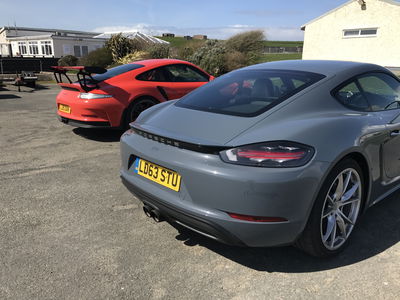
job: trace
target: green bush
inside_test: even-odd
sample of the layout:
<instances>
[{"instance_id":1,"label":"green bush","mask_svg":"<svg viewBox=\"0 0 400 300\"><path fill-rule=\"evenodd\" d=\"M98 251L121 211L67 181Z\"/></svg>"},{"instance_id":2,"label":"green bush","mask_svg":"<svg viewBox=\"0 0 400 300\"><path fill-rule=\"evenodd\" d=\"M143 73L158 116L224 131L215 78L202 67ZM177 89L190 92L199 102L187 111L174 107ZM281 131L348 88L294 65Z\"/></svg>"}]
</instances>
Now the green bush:
<instances>
[{"instance_id":1,"label":"green bush","mask_svg":"<svg viewBox=\"0 0 400 300\"><path fill-rule=\"evenodd\" d=\"M85 66L93 66L105 68L111 64L112 64L113 60L113 58L111 52L108 48L104 47L92 51L82 58L81 57L80 63Z\"/></svg>"},{"instance_id":2,"label":"green bush","mask_svg":"<svg viewBox=\"0 0 400 300\"><path fill-rule=\"evenodd\" d=\"M122 58L120 58L116 63L125 64L141 60L148 59L149 57L149 53L144 51L135 51L135 52L128 54Z\"/></svg>"},{"instance_id":3,"label":"green bush","mask_svg":"<svg viewBox=\"0 0 400 300\"><path fill-rule=\"evenodd\" d=\"M230 51L226 53L224 58L225 58L226 71L229 72L233 70L241 68L247 66L249 61L248 57L245 54L238 51Z\"/></svg>"},{"instance_id":4,"label":"green bush","mask_svg":"<svg viewBox=\"0 0 400 300\"><path fill-rule=\"evenodd\" d=\"M170 57L170 49L169 45L161 44L155 44L151 46L147 49L147 50L149 54L149 57L153 59L168 58Z\"/></svg>"},{"instance_id":5,"label":"green bush","mask_svg":"<svg viewBox=\"0 0 400 300\"><path fill-rule=\"evenodd\" d=\"M138 39L131 39L126 37L121 34L123 33L119 33L119 34L112 35L111 37L106 43L105 47L109 49L111 52L114 62L115 62L127 55L133 52L142 50L147 46L147 42L143 42Z\"/></svg>"},{"instance_id":6,"label":"green bush","mask_svg":"<svg viewBox=\"0 0 400 300\"><path fill-rule=\"evenodd\" d=\"M263 31L259 30L253 30L255 31L250 31L237 34L225 41L225 44L227 48L243 53L247 54L252 52L255 53L261 53L264 46L264 39L265 39Z\"/></svg>"},{"instance_id":7,"label":"green bush","mask_svg":"<svg viewBox=\"0 0 400 300\"><path fill-rule=\"evenodd\" d=\"M198 49L190 56L188 60L195 64L199 66L209 73L215 76L219 76L227 72L226 60L226 56L227 50L223 42L215 40L208 40L204 45Z\"/></svg>"},{"instance_id":8,"label":"green bush","mask_svg":"<svg viewBox=\"0 0 400 300\"><path fill-rule=\"evenodd\" d=\"M58 65L61 66L76 66L78 62L78 58L72 55L66 55L58 60Z\"/></svg>"}]
</instances>

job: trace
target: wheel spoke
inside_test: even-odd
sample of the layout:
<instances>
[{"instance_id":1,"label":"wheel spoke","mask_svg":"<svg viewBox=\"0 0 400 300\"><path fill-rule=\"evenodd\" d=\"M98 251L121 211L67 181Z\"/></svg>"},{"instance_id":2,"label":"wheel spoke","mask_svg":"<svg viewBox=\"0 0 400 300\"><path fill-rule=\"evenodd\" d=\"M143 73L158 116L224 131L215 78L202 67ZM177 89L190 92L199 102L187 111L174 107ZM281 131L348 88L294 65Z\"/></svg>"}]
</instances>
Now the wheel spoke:
<instances>
[{"instance_id":1,"label":"wheel spoke","mask_svg":"<svg viewBox=\"0 0 400 300\"><path fill-rule=\"evenodd\" d=\"M339 228L341 232L343 237L346 238L347 233L346 230L346 225L344 220L340 214L337 214L336 217L336 221Z\"/></svg>"},{"instance_id":2,"label":"wheel spoke","mask_svg":"<svg viewBox=\"0 0 400 300\"><path fill-rule=\"evenodd\" d=\"M344 182L343 193L345 193L348 187L349 183L350 182L352 173L350 169L347 173L346 177Z\"/></svg>"},{"instance_id":3,"label":"wheel spoke","mask_svg":"<svg viewBox=\"0 0 400 300\"><path fill-rule=\"evenodd\" d=\"M336 225L337 221L336 223L336 218L333 225L333 230L331 236L331 240L330 245L333 249L334 245L334 244L336 240L336 231L337 233Z\"/></svg>"},{"instance_id":4,"label":"wheel spoke","mask_svg":"<svg viewBox=\"0 0 400 300\"><path fill-rule=\"evenodd\" d=\"M341 210L338 210L339 214L343 219L343 220L349 224L354 225L354 222L347 217Z\"/></svg>"},{"instance_id":5,"label":"wheel spoke","mask_svg":"<svg viewBox=\"0 0 400 300\"><path fill-rule=\"evenodd\" d=\"M344 193L341 199L341 202L345 202L351 198L355 193L357 190L359 186L359 183L354 184L346 193Z\"/></svg>"},{"instance_id":6,"label":"wheel spoke","mask_svg":"<svg viewBox=\"0 0 400 300\"><path fill-rule=\"evenodd\" d=\"M343 193L343 174L340 174L337 179L338 181L336 189L334 195L334 200L336 200L340 199Z\"/></svg>"},{"instance_id":7,"label":"wheel spoke","mask_svg":"<svg viewBox=\"0 0 400 300\"><path fill-rule=\"evenodd\" d=\"M361 201L360 200L359 198L355 198L357 199L353 199L348 201L344 201L340 203L341 208L343 206L357 202Z\"/></svg>"},{"instance_id":8,"label":"wheel spoke","mask_svg":"<svg viewBox=\"0 0 400 300\"><path fill-rule=\"evenodd\" d=\"M336 221L333 215L329 215L327 221L327 228L326 232L323 237L324 242L326 242L328 240L332 233L334 228L336 225Z\"/></svg>"}]
</instances>

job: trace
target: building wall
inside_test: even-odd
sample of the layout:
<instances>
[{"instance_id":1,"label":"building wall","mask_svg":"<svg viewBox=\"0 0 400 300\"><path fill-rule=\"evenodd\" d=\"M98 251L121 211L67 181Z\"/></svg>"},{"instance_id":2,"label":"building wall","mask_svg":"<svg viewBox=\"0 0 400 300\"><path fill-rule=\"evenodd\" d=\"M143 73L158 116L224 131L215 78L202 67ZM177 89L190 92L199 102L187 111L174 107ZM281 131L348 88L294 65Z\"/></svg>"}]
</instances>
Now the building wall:
<instances>
[{"instance_id":1,"label":"building wall","mask_svg":"<svg viewBox=\"0 0 400 300\"><path fill-rule=\"evenodd\" d=\"M54 51L54 47L52 39L49 37L50 38L41 39L37 39L33 40L29 39L18 39L20 40L11 41L12 55L12 56L17 57L21 57L19 56L26 57L56 57ZM30 53L29 48L29 42L37 42L38 49L38 53L34 54ZM43 52L42 45L43 42L48 42L51 47L51 54L47 54ZM19 48L20 44L18 43L24 43L26 48L26 54L22 53Z\"/></svg>"},{"instance_id":2,"label":"building wall","mask_svg":"<svg viewBox=\"0 0 400 300\"><path fill-rule=\"evenodd\" d=\"M66 55L73 55L79 57L84 56L85 52L84 48L86 48L88 53L96 49L101 48L104 44L104 39L77 39L65 38L57 36L47 38L41 39L26 39L20 38L16 40L11 41L12 50L13 56L34 57L55 57L59 58ZM38 48L38 53L34 54L29 51L29 42L37 42ZM51 54L43 52L42 42L50 42L51 48ZM22 54L19 48L19 43L24 42L27 50L27 54ZM80 56L74 51L74 47L79 47L80 52Z\"/></svg>"},{"instance_id":3,"label":"building wall","mask_svg":"<svg viewBox=\"0 0 400 300\"><path fill-rule=\"evenodd\" d=\"M356 0L331 13L318 19L306 26L305 31L303 55L303 59L318 59L337 60L356 61L372 63L390 67L400 67L400 6L380 0L365 0L366 4L366 10L362 10L360 5ZM362 28L378 28L376 37L343 37L343 30L348 29L359 29Z\"/></svg>"},{"instance_id":4,"label":"building wall","mask_svg":"<svg viewBox=\"0 0 400 300\"><path fill-rule=\"evenodd\" d=\"M104 45L105 41L102 39L63 39L58 37L54 37L53 41L54 47L54 52L56 57L61 57L67 55L72 55L77 56L74 49L74 45L80 47L81 56L77 57L82 57L84 53L83 52L83 47L86 46L89 52L100 48Z\"/></svg>"}]
</instances>

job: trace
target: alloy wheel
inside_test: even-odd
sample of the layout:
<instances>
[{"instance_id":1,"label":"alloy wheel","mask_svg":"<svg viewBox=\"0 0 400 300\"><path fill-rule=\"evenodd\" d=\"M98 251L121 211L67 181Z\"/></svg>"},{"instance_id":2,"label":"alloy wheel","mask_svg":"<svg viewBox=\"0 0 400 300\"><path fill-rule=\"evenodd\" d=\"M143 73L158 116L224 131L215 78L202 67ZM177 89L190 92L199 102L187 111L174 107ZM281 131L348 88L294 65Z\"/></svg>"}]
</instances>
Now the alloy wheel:
<instances>
[{"instance_id":1,"label":"alloy wheel","mask_svg":"<svg viewBox=\"0 0 400 300\"><path fill-rule=\"evenodd\" d=\"M339 173L331 185L325 198L321 216L320 229L323 245L329 250L335 250L341 247L346 242L352 231L357 220L359 214L362 196L362 182L359 174L354 168L348 168Z\"/></svg>"}]
</instances>

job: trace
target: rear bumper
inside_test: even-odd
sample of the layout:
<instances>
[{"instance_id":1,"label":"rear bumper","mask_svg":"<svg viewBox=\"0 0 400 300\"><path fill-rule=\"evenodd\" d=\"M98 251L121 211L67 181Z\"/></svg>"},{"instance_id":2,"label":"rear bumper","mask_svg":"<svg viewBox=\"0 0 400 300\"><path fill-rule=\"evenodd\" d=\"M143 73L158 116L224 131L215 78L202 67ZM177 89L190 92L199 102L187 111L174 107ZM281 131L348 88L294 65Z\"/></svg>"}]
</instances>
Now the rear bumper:
<instances>
[{"instance_id":1,"label":"rear bumper","mask_svg":"<svg viewBox=\"0 0 400 300\"><path fill-rule=\"evenodd\" d=\"M292 244L303 230L321 183L329 167L329 163L312 160L308 165L297 168L258 168L228 164L222 161L218 155L200 153L171 146L154 141L128 131L121 138L121 151L122 165L120 173L126 186L143 202L162 211L164 207L173 208L174 214L167 210L166 214L190 227L217 240L230 244L240 244L253 247L266 247ZM182 176L180 190L177 192L139 175L134 171L135 165L131 163L138 157L144 159L174 171ZM287 222L255 222L236 219L229 216L227 212L252 216L276 217L285 218ZM195 220L200 220L207 224L211 224L213 229L200 227Z\"/></svg>"},{"instance_id":2,"label":"rear bumper","mask_svg":"<svg viewBox=\"0 0 400 300\"><path fill-rule=\"evenodd\" d=\"M64 117L58 116L59 121L60 121L65 124L76 127L87 128L110 128L111 126L109 122L106 122L82 121L71 119Z\"/></svg>"},{"instance_id":3,"label":"rear bumper","mask_svg":"<svg viewBox=\"0 0 400 300\"><path fill-rule=\"evenodd\" d=\"M70 125L78 127L119 127L121 124L123 113L126 107L122 102L114 98L98 99L81 99L78 97L79 93L65 90L62 90L56 98L57 108L57 113L63 122ZM70 113L66 113L58 110L60 104L66 105L70 107Z\"/></svg>"},{"instance_id":4,"label":"rear bumper","mask_svg":"<svg viewBox=\"0 0 400 300\"><path fill-rule=\"evenodd\" d=\"M167 204L161 200L157 199L139 188L135 186L121 176L122 183L126 186L129 191L145 204L159 211L160 215L162 216L170 222L175 222L191 230L210 238L226 244L238 246L245 246L245 244L232 234L227 231L222 227L200 216L184 210Z\"/></svg>"}]
</instances>

